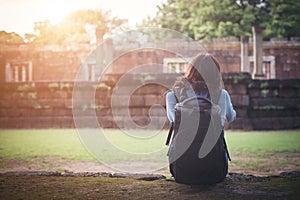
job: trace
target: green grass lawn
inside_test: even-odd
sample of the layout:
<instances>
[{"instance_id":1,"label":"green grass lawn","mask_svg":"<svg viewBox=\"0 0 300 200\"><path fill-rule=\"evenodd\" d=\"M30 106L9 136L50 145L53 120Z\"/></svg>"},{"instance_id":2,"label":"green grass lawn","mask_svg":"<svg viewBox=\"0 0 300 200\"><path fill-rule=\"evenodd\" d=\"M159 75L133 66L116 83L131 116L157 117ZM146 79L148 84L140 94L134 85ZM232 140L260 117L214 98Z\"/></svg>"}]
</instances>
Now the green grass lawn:
<instances>
[{"instance_id":1,"label":"green grass lawn","mask_svg":"<svg viewBox=\"0 0 300 200\"><path fill-rule=\"evenodd\" d=\"M257 168L270 168L271 166L279 168L283 166L295 166L294 170L299 169L300 141L300 130L290 130L288 131L255 131L251 132L229 131L225 133L227 142L232 159L231 165L237 169L243 168L255 170ZM92 151L91 148L85 148L76 130L72 129L45 129L41 130L0 130L0 159L19 159L24 161L42 157L55 157L67 160L84 161L95 161L95 158L87 150ZM100 145L104 147L100 153L103 159L109 162L130 161L141 158L136 156L140 153L145 154L142 161L157 162L166 162L166 156L167 148L164 144L167 135L167 131L163 131L151 137L140 139L129 136L118 130L105 130L104 134L107 140L103 141L92 141L94 146ZM126 154L118 154L105 147L109 143ZM148 135L150 134L144 131L134 131L133 136ZM156 151L159 153L150 154ZM91 133L96 130L90 130Z\"/></svg>"},{"instance_id":2,"label":"green grass lawn","mask_svg":"<svg viewBox=\"0 0 300 200\"><path fill-rule=\"evenodd\" d=\"M76 132L76 130L68 129L59 129L51 130L53 129L45 129L41 130L0 130L0 157L5 158L10 158L25 159L33 157L52 156L56 156L69 159L87 160L91 160L93 159L89 153L85 149L83 145L82 145Z\"/></svg>"},{"instance_id":3,"label":"green grass lawn","mask_svg":"<svg viewBox=\"0 0 300 200\"><path fill-rule=\"evenodd\" d=\"M245 132L241 132L229 131L225 133L226 138L230 151L233 155L238 154L254 154L258 156L272 153L277 152L296 152L294 151L300 152L300 130L290 130L286 131L261 131Z\"/></svg>"},{"instance_id":4,"label":"green grass lawn","mask_svg":"<svg viewBox=\"0 0 300 200\"><path fill-rule=\"evenodd\" d=\"M76 130L70 129L45 129L41 130L0 130L0 156L8 158L23 158L41 156L60 156L64 158L83 160L91 159L90 155L86 150L84 146L81 142ZM248 132L226 131L226 139L230 151L232 155L239 154L254 154L258 155L263 154L267 154L277 152L289 152L300 151L300 130L292 130L290 131L262 131ZM121 148L128 149L134 152L147 152L147 148L154 147L159 149L164 147L165 140L167 135L167 130L154 139L143 139L139 141L142 143L137 143L135 139L131 137L128 137L120 131L116 130L106 130L104 134L109 135L108 139Z\"/></svg>"}]
</instances>

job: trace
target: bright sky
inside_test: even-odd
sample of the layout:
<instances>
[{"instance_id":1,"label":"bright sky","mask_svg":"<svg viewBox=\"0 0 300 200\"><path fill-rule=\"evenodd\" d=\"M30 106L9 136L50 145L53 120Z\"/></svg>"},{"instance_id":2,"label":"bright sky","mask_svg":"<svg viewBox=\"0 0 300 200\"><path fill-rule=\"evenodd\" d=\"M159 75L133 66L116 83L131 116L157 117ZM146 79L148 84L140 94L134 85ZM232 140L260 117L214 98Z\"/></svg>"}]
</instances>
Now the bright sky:
<instances>
[{"instance_id":1,"label":"bright sky","mask_svg":"<svg viewBox=\"0 0 300 200\"><path fill-rule=\"evenodd\" d=\"M98 9L111 10L113 16L127 19L132 28L136 23L141 21L148 16L154 16L157 10L156 6L168 0L0 0L0 30L3 30L7 32L16 32L22 36L26 33L33 33L34 22L49 20L53 23L57 23L65 16L71 12L82 9Z\"/></svg>"}]
</instances>

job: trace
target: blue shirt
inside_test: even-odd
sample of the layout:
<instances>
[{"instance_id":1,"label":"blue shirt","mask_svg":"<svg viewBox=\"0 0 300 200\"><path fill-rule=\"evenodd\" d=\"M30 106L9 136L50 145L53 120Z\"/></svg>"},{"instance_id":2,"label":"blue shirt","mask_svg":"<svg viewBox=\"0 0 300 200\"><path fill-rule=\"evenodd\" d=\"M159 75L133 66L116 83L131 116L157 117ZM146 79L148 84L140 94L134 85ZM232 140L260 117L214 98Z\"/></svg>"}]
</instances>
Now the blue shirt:
<instances>
[{"instance_id":1,"label":"blue shirt","mask_svg":"<svg viewBox=\"0 0 300 200\"><path fill-rule=\"evenodd\" d=\"M225 89L222 89L221 92L218 104L220 106L221 112L220 117L221 115L221 120L223 127L225 123L226 122L231 123L236 117L236 112L233 107L229 94ZM170 122L174 122L175 116L175 106L177 103L175 96L173 91L171 91L167 93L166 98L166 104L167 116ZM192 89L188 89L190 90L187 90L187 96L190 97L194 96L195 94ZM201 93L196 95L199 95L205 97L206 97L209 95L205 92Z\"/></svg>"}]
</instances>

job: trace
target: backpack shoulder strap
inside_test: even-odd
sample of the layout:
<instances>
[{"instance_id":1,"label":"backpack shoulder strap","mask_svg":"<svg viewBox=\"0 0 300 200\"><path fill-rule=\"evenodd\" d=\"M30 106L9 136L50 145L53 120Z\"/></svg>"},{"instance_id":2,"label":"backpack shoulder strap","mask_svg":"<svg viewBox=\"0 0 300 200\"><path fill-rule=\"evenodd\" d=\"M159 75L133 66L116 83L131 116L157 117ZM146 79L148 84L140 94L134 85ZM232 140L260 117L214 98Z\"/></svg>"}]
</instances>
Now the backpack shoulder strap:
<instances>
[{"instance_id":1,"label":"backpack shoulder strap","mask_svg":"<svg viewBox=\"0 0 300 200\"><path fill-rule=\"evenodd\" d=\"M218 104L221 97L222 92L222 88L218 93L215 93L214 97L216 98L212 98L211 94L209 94L209 98L214 104Z\"/></svg>"},{"instance_id":2,"label":"backpack shoulder strap","mask_svg":"<svg viewBox=\"0 0 300 200\"><path fill-rule=\"evenodd\" d=\"M170 142L174 127L174 122L171 122L170 129L169 130L167 139L165 145L167 145L168 146Z\"/></svg>"},{"instance_id":3,"label":"backpack shoulder strap","mask_svg":"<svg viewBox=\"0 0 300 200\"><path fill-rule=\"evenodd\" d=\"M177 86L173 88L174 95L176 99L177 103L180 102L184 101L187 97L187 91L185 90L188 90L184 87L181 87Z\"/></svg>"},{"instance_id":4,"label":"backpack shoulder strap","mask_svg":"<svg viewBox=\"0 0 300 200\"><path fill-rule=\"evenodd\" d=\"M175 95L176 101L177 103L181 102L187 98L186 88L185 87L181 87L178 86L174 87L171 91L175 92L174 93L174 97ZM165 144L168 146L170 142L174 128L174 122L171 122L170 127L168 134L167 139Z\"/></svg>"},{"instance_id":5,"label":"backpack shoulder strap","mask_svg":"<svg viewBox=\"0 0 300 200\"><path fill-rule=\"evenodd\" d=\"M227 153L228 159L230 162L231 160L231 156L230 158L229 151L228 150L226 141L224 135L223 137L223 141L226 153Z\"/></svg>"}]
</instances>

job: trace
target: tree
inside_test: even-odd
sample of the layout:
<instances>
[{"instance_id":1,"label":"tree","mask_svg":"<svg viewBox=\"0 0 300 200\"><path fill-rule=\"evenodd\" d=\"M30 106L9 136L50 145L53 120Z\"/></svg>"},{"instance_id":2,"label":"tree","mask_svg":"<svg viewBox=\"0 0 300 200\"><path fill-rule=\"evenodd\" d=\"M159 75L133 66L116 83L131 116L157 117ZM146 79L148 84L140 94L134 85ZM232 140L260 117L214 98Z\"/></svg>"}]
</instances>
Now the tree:
<instances>
[{"instance_id":1,"label":"tree","mask_svg":"<svg viewBox=\"0 0 300 200\"><path fill-rule=\"evenodd\" d=\"M57 24L51 25L49 21L39 22L35 23L35 28L36 36L35 38L30 35L31 39L34 38L33 42L37 44L56 44L85 43L89 43L91 39L91 34L95 35L98 43L102 41L104 35L113 33L115 31L119 28L124 28L127 20L116 18L111 16L109 11L105 11L97 10L99 11L91 10L79 10L72 13L65 17L63 21Z\"/></svg>"},{"instance_id":2,"label":"tree","mask_svg":"<svg viewBox=\"0 0 300 200\"><path fill-rule=\"evenodd\" d=\"M5 31L0 31L0 43L5 44L17 44L24 43L23 38L19 35L13 32L9 33L8 33Z\"/></svg>"},{"instance_id":3,"label":"tree","mask_svg":"<svg viewBox=\"0 0 300 200\"><path fill-rule=\"evenodd\" d=\"M47 21L43 21L35 22L34 25L34 30L35 34L25 34L25 40L28 42L33 42L36 44L46 44L50 42L51 41L50 37L49 30L51 30L51 26L50 21L46 20Z\"/></svg>"},{"instance_id":4,"label":"tree","mask_svg":"<svg viewBox=\"0 0 300 200\"><path fill-rule=\"evenodd\" d=\"M143 25L150 26L155 26L173 29L187 34L191 37L197 40L208 40L217 37L230 37L249 36L253 33L251 30L252 26L262 26L265 30L264 38L277 37L283 37L300 36L300 27L298 10L300 7L300 2L291 0L224 0L220 1L212 0L168 0L167 3L158 6L158 11L156 16L152 19L144 21Z\"/></svg>"},{"instance_id":5,"label":"tree","mask_svg":"<svg viewBox=\"0 0 300 200\"><path fill-rule=\"evenodd\" d=\"M295 37L300 37L300 16L299 12L300 6L300 1L298 0L270 0L269 3L271 8L270 13L270 22L265 24L265 35L268 37L288 37L286 38Z\"/></svg>"}]
</instances>

